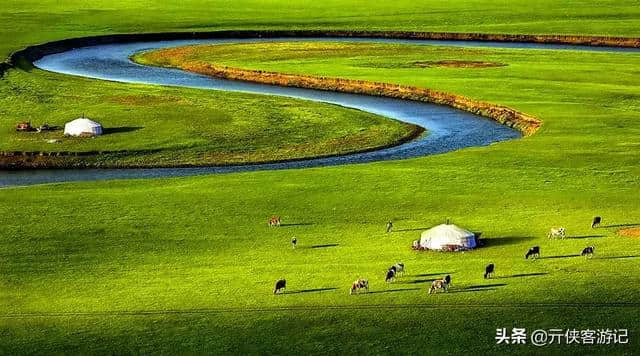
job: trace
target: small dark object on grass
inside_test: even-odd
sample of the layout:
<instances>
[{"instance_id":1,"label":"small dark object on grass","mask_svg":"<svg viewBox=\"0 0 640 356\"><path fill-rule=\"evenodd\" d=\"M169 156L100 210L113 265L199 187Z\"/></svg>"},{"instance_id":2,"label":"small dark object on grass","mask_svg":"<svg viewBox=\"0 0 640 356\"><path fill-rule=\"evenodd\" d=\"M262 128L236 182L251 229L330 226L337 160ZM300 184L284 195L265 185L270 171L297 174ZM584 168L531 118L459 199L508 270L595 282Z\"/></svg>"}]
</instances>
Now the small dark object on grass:
<instances>
[{"instance_id":1,"label":"small dark object on grass","mask_svg":"<svg viewBox=\"0 0 640 356\"><path fill-rule=\"evenodd\" d=\"M386 282L390 282L394 280L396 276L396 271L395 267L393 267L387 271L385 279Z\"/></svg>"},{"instance_id":2,"label":"small dark object on grass","mask_svg":"<svg viewBox=\"0 0 640 356\"><path fill-rule=\"evenodd\" d=\"M450 275L446 275L443 280L447 283L448 286L451 286L451 277Z\"/></svg>"},{"instance_id":3,"label":"small dark object on grass","mask_svg":"<svg viewBox=\"0 0 640 356\"><path fill-rule=\"evenodd\" d=\"M295 249L297 244L297 238L295 237L294 236L291 240L292 247Z\"/></svg>"},{"instance_id":4,"label":"small dark object on grass","mask_svg":"<svg viewBox=\"0 0 640 356\"><path fill-rule=\"evenodd\" d=\"M600 226L602 219L600 216L595 216L593 219L591 226L591 228L595 228Z\"/></svg>"},{"instance_id":5,"label":"small dark object on grass","mask_svg":"<svg viewBox=\"0 0 640 356\"><path fill-rule=\"evenodd\" d=\"M526 254L524 259L528 259L530 257L532 257L534 259L540 257L540 248L539 246L535 246L531 248L530 248Z\"/></svg>"},{"instance_id":6,"label":"small dark object on grass","mask_svg":"<svg viewBox=\"0 0 640 356\"><path fill-rule=\"evenodd\" d=\"M487 279L493 276L494 274L495 266L492 262L491 264L487 265L485 269L484 278Z\"/></svg>"},{"instance_id":7,"label":"small dark object on grass","mask_svg":"<svg viewBox=\"0 0 640 356\"><path fill-rule=\"evenodd\" d=\"M281 291L285 289L286 289L286 281L285 279L281 279L277 281L274 290L274 294L276 294Z\"/></svg>"},{"instance_id":8,"label":"small dark object on grass","mask_svg":"<svg viewBox=\"0 0 640 356\"><path fill-rule=\"evenodd\" d=\"M386 232L389 233L392 231L393 227L393 224L390 220L386 225Z\"/></svg>"},{"instance_id":9,"label":"small dark object on grass","mask_svg":"<svg viewBox=\"0 0 640 356\"><path fill-rule=\"evenodd\" d=\"M584 248L581 253L581 256L585 256L588 258L592 258L594 254L595 247L593 246L589 246L585 248Z\"/></svg>"}]
</instances>

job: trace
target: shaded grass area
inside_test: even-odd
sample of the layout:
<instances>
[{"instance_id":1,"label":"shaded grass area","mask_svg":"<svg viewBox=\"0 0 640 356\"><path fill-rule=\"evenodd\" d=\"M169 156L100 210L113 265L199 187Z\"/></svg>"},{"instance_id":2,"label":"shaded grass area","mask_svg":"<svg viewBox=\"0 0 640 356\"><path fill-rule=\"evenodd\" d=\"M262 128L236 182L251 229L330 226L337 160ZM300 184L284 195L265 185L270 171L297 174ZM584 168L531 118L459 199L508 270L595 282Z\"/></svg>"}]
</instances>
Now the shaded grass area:
<instances>
[{"instance_id":1,"label":"shaded grass area","mask_svg":"<svg viewBox=\"0 0 640 356\"><path fill-rule=\"evenodd\" d=\"M27 72L11 71L0 86L0 115L0 151L52 152L61 154L106 151L121 151L117 154L50 159L46 158L34 159L38 164L52 166L78 165L99 166L156 166L249 163L341 154L392 145L415 133L417 127L364 112L331 105L291 99L246 94L109 83L56 75L40 71ZM83 114L99 122L105 127L104 135L96 138L64 138L62 129L48 132L15 132L14 127L19 121L30 121L35 127L45 123L59 127Z\"/></svg>"},{"instance_id":2,"label":"shaded grass area","mask_svg":"<svg viewBox=\"0 0 640 356\"><path fill-rule=\"evenodd\" d=\"M38 352L45 349L51 353L128 353L132 351L160 353L221 353L264 354L303 353L308 354L353 353L353 349L363 353L385 354L399 349L404 353L421 353L443 349L442 340L455 340L446 344L446 351L452 353L481 352L485 354L492 354L516 352L520 354L538 354L542 351L567 354L631 354L635 349L632 333L629 343L614 345L574 345L559 344L537 347L531 346L529 339L526 345L496 345L496 328L526 328L529 336L536 329L565 329L588 330L631 327L636 324L637 312L629 308L603 307L591 308L580 307L537 309L524 307L518 308L454 307L438 308L410 307L402 309L303 310L293 311L214 313L201 312L157 315L71 316L0 319L0 328L4 335L17 342L0 345L0 351L9 354Z\"/></svg>"}]
</instances>

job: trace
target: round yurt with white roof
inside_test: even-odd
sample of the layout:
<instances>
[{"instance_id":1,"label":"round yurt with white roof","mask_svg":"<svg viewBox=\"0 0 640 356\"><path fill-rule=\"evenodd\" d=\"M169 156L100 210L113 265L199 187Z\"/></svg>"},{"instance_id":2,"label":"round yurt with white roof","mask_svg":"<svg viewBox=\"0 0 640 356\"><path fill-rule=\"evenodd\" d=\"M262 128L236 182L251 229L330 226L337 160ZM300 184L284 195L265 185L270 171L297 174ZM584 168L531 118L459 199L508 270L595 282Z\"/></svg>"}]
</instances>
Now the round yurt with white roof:
<instances>
[{"instance_id":1,"label":"round yurt with white roof","mask_svg":"<svg viewBox=\"0 0 640 356\"><path fill-rule=\"evenodd\" d=\"M419 241L419 245L421 249L447 251L457 251L473 249L477 246L476 234L452 224L441 224L423 232Z\"/></svg>"},{"instance_id":2,"label":"round yurt with white roof","mask_svg":"<svg viewBox=\"0 0 640 356\"><path fill-rule=\"evenodd\" d=\"M103 130L102 125L96 122L84 117L72 121L65 124L64 131L64 136L88 137L92 137L102 135Z\"/></svg>"}]
</instances>

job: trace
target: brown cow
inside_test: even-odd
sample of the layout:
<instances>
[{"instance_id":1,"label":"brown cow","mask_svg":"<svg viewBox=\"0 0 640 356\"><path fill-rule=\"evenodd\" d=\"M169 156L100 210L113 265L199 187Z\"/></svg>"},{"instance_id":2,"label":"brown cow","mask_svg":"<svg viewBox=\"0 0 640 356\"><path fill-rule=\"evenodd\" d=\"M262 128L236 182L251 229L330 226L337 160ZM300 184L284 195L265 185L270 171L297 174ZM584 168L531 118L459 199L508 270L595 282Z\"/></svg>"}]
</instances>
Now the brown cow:
<instances>
[{"instance_id":1,"label":"brown cow","mask_svg":"<svg viewBox=\"0 0 640 356\"><path fill-rule=\"evenodd\" d=\"M279 226L281 225L281 220L280 216L273 216L269 219L268 224L270 227Z\"/></svg>"},{"instance_id":2,"label":"brown cow","mask_svg":"<svg viewBox=\"0 0 640 356\"><path fill-rule=\"evenodd\" d=\"M350 291L350 295L360 291L362 289L364 289L367 293L369 289L369 285L368 280L360 278L358 280L354 281L351 287Z\"/></svg>"}]
</instances>

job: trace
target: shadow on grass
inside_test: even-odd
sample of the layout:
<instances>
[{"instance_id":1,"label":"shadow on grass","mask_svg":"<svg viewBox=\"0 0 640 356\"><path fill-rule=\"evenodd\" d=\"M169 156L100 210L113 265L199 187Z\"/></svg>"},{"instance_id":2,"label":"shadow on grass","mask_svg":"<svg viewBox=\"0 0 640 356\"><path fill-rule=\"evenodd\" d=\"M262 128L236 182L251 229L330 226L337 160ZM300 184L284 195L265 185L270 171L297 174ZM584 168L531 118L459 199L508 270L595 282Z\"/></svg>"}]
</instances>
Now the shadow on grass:
<instances>
[{"instance_id":1,"label":"shadow on grass","mask_svg":"<svg viewBox=\"0 0 640 356\"><path fill-rule=\"evenodd\" d=\"M439 276L445 276L448 274L453 274L456 272L440 272L442 273L437 273L421 274L413 275L413 277L422 277Z\"/></svg>"},{"instance_id":2,"label":"shadow on grass","mask_svg":"<svg viewBox=\"0 0 640 356\"><path fill-rule=\"evenodd\" d=\"M103 128L103 134L106 135L111 134L122 133L133 132L141 129L144 127L138 127L122 126L124 127L119 127Z\"/></svg>"},{"instance_id":3,"label":"shadow on grass","mask_svg":"<svg viewBox=\"0 0 640 356\"><path fill-rule=\"evenodd\" d=\"M498 287L502 287L508 285L505 283L495 283L493 284L479 285L475 285L469 286L459 289L451 289L447 292L450 293L461 293L476 292L491 291L498 290Z\"/></svg>"},{"instance_id":4,"label":"shadow on grass","mask_svg":"<svg viewBox=\"0 0 640 356\"><path fill-rule=\"evenodd\" d=\"M586 235L582 236L567 236L568 239L576 239L593 238L601 238L606 236L604 235Z\"/></svg>"},{"instance_id":5,"label":"shadow on grass","mask_svg":"<svg viewBox=\"0 0 640 356\"><path fill-rule=\"evenodd\" d=\"M335 290L339 289L337 288L317 288L315 289L298 290L294 291L286 291L283 293L281 294L295 294L310 293Z\"/></svg>"},{"instance_id":6,"label":"shadow on grass","mask_svg":"<svg viewBox=\"0 0 640 356\"><path fill-rule=\"evenodd\" d=\"M314 245L310 246L311 249L326 248L332 247L336 247L340 245L338 243L334 243L332 244Z\"/></svg>"},{"instance_id":7,"label":"shadow on grass","mask_svg":"<svg viewBox=\"0 0 640 356\"><path fill-rule=\"evenodd\" d=\"M374 294L391 293L407 291L411 291L420 290L420 288L405 288L401 289L394 289L388 290L374 291L367 293L370 294Z\"/></svg>"},{"instance_id":8,"label":"shadow on grass","mask_svg":"<svg viewBox=\"0 0 640 356\"><path fill-rule=\"evenodd\" d=\"M609 225L600 226L600 228L612 228L625 227L629 227L640 226L640 223L629 223L625 224L621 224Z\"/></svg>"},{"instance_id":9,"label":"shadow on grass","mask_svg":"<svg viewBox=\"0 0 640 356\"><path fill-rule=\"evenodd\" d=\"M416 284L429 283L439 279L441 278L435 278L433 279L420 279L409 281L397 282L397 284Z\"/></svg>"},{"instance_id":10,"label":"shadow on grass","mask_svg":"<svg viewBox=\"0 0 640 356\"><path fill-rule=\"evenodd\" d=\"M499 290L496 288L489 288L473 289L469 289L463 288L465 289L451 289L446 293L461 293L480 292L492 291Z\"/></svg>"},{"instance_id":11,"label":"shadow on grass","mask_svg":"<svg viewBox=\"0 0 640 356\"><path fill-rule=\"evenodd\" d=\"M399 229L395 229L391 231L393 232L403 232L418 231L422 231L430 229L426 227L421 227L423 228L415 228Z\"/></svg>"},{"instance_id":12,"label":"shadow on grass","mask_svg":"<svg viewBox=\"0 0 640 356\"><path fill-rule=\"evenodd\" d=\"M537 259L556 259L565 258L580 257L580 255L578 254L574 254L570 255L566 255L548 256L540 257Z\"/></svg>"},{"instance_id":13,"label":"shadow on grass","mask_svg":"<svg viewBox=\"0 0 640 356\"><path fill-rule=\"evenodd\" d=\"M636 258L640 257L640 255L630 255L626 256L613 256L601 257L597 257L597 259L623 259L632 258Z\"/></svg>"},{"instance_id":14,"label":"shadow on grass","mask_svg":"<svg viewBox=\"0 0 640 356\"><path fill-rule=\"evenodd\" d=\"M465 287L464 289L467 290L483 289L488 288L502 287L508 285L505 283L493 283L495 284L478 285L474 285Z\"/></svg>"},{"instance_id":15,"label":"shadow on grass","mask_svg":"<svg viewBox=\"0 0 640 356\"><path fill-rule=\"evenodd\" d=\"M292 223L284 224L284 223L279 226L281 227L285 227L302 226L310 226L315 224L313 223Z\"/></svg>"},{"instance_id":16,"label":"shadow on grass","mask_svg":"<svg viewBox=\"0 0 640 356\"><path fill-rule=\"evenodd\" d=\"M532 239L532 237L519 237L513 236L515 237L503 237L489 238L485 238L479 239L480 245L484 247L489 247L505 245L517 244L522 242L526 240Z\"/></svg>"},{"instance_id":17,"label":"shadow on grass","mask_svg":"<svg viewBox=\"0 0 640 356\"><path fill-rule=\"evenodd\" d=\"M516 274L508 276L495 277L497 278L495 279L502 279L515 278L526 277L539 276L546 275L550 274L545 272L543 273L536 273L520 274Z\"/></svg>"}]
</instances>

